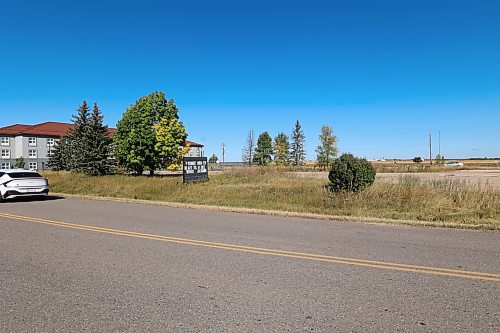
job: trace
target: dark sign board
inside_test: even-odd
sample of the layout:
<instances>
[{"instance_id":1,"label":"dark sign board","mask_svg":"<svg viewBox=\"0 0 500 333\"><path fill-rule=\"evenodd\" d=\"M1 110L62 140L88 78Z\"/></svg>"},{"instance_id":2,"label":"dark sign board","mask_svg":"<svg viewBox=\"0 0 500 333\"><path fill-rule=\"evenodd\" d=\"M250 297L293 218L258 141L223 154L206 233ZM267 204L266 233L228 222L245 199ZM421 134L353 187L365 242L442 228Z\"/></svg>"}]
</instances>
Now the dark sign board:
<instances>
[{"instance_id":1,"label":"dark sign board","mask_svg":"<svg viewBox=\"0 0 500 333\"><path fill-rule=\"evenodd\" d=\"M207 181L208 179L208 162L206 157L183 157L183 182L186 183L190 182Z\"/></svg>"}]
</instances>

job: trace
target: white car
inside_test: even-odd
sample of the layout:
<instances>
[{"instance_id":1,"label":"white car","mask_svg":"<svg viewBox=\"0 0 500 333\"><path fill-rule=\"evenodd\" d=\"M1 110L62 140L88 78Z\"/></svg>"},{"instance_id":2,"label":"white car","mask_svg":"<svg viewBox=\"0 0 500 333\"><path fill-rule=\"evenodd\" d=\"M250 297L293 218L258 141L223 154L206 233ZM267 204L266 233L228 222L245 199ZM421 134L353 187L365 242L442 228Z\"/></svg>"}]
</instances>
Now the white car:
<instances>
[{"instance_id":1,"label":"white car","mask_svg":"<svg viewBox=\"0 0 500 333\"><path fill-rule=\"evenodd\" d=\"M446 167L460 167L464 166L464 163L456 161L451 161L453 162L448 162L443 165Z\"/></svg>"},{"instance_id":2,"label":"white car","mask_svg":"<svg viewBox=\"0 0 500 333\"><path fill-rule=\"evenodd\" d=\"M37 196L43 198L47 198L49 191L49 186L48 181L36 172L19 169L0 169L0 202L6 199L18 198L20 197Z\"/></svg>"}]
</instances>

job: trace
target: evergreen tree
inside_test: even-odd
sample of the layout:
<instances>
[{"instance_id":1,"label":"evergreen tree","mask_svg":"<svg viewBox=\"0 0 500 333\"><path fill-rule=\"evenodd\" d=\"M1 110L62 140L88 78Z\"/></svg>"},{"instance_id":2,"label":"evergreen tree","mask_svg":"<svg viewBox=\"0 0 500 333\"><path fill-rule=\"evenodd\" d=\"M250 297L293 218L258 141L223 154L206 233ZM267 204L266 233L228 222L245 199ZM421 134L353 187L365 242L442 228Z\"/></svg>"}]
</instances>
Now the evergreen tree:
<instances>
[{"instance_id":1,"label":"evergreen tree","mask_svg":"<svg viewBox=\"0 0 500 333\"><path fill-rule=\"evenodd\" d=\"M275 137L274 142L274 159L276 164L279 165L288 165L290 162L289 156L290 154L289 149L290 151L290 145L288 136L284 133L280 133Z\"/></svg>"},{"instance_id":2,"label":"evergreen tree","mask_svg":"<svg viewBox=\"0 0 500 333\"><path fill-rule=\"evenodd\" d=\"M93 111L88 121L88 130L84 132L85 137L79 139L79 143L88 144L86 151L79 167L81 171L89 175L104 175L110 173L113 168L112 160L110 158L110 149L112 142L112 140L109 135L108 127L103 124L103 117L96 103L94 103Z\"/></svg>"},{"instance_id":3,"label":"evergreen tree","mask_svg":"<svg viewBox=\"0 0 500 333\"><path fill-rule=\"evenodd\" d=\"M157 146L158 142L157 130L165 126L170 126L172 120L178 120L178 110L172 99L167 100L163 92L154 92L149 95L142 97L126 110L122 118L117 125L117 130L114 139L114 152L119 164L138 174L142 174L147 168L152 176L155 170L171 157L166 155L166 151L170 151L168 147L163 146L171 142L167 140ZM177 141L179 137L176 136L171 139ZM156 126L163 120L163 125Z\"/></svg>"},{"instance_id":4,"label":"evergreen tree","mask_svg":"<svg viewBox=\"0 0 500 333\"><path fill-rule=\"evenodd\" d=\"M68 161L71 155L70 148L69 140L70 140L68 136L62 136L57 142L48 161L48 167L54 170L58 171L65 170L69 170L68 164L69 165Z\"/></svg>"},{"instance_id":5,"label":"evergreen tree","mask_svg":"<svg viewBox=\"0 0 500 333\"><path fill-rule=\"evenodd\" d=\"M291 145L290 156L291 161L295 166L303 164L305 161L306 156L305 147L305 136L301 126L300 122L297 120L291 136L292 141Z\"/></svg>"},{"instance_id":6,"label":"evergreen tree","mask_svg":"<svg viewBox=\"0 0 500 333\"><path fill-rule=\"evenodd\" d=\"M66 156L67 166L67 170L78 172L84 172L84 167L85 161L89 159L89 155L88 150L93 143L88 140L90 109L86 101L83 101L81 106L78 107L76 115L73 115L71 119L74 125L69 131L67 137L67 145L65 152L69 156Z\"/></svg>"},{"instance_id":7,"label":"evergreen tree","mask_svg":"<svg viewBox=\"0 0 500 333\"><path fill-rule=\"evenodd\" d=\"M83 101L81 106L78 107L77 114L72 116L73 127L59 140L54 148L52 156L49 159L48 166L56 170L66 170L84 173L90 175L103 175L112 171L112 161L109 157L110 153L110 148L112 141L109 135L108 127L103 125L103 117L96 103L91 114L86 101Z\"/></svg>"},{"instance_id":8,"label":"evergreen tree","mask_svg":"<svg viewBox=\"0 0 500 333\"><path fill-rule=\"evenodd\" d=\"M268 165L272 160L273 148L272 141L271 137L267 131L266 131L259 135L257 142L257 145L255 149L254 161L261 165Z\"/></svg>"},{"instance_id":9,"label":"evergreen tree","mask_svg":"<svg viewBox=\"0 0 500 333\"><path fill-rule=\"evenodd\" d=\"M243 149L242 160L243 162L248 163L250 167L251 166L253 159L253 153L255 145L254 133L253 130L250 130L247 137L246 144L245 148Z\"/></svg>"},{"instance_id":10,"label":"evergreen tree","mask_svg":"<svg viewBox=\"0 0 500 333\"><path fill-rule=\"evenodd\" d=\"M317 162L321 171L329 167L333 163L333 158L337 156L337 152L338 152L336 144L337 140L336 136L333 133L333 127L325 125L321 127L321 133L319 137L321 144L317 147L316 151L317 155Z\"/></svg>"}]
</instances>

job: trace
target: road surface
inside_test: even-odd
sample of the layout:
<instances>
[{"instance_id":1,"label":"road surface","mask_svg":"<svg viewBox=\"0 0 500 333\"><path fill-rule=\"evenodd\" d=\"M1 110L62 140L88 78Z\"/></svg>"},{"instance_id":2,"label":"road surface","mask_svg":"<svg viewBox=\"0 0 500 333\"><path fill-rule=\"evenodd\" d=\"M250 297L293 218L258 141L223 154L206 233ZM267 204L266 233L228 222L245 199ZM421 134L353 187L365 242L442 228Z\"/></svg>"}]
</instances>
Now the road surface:
<instances>
[{"instance_id":1,"label":"road surface","mask_svg":"<svg viewBox=\"0 0 500 333\"><path fill-rule=\"evenodd\" d=\"M10 202L0 205L0 332L500 332L500 234L496 232L480 232L365 224L239 214L111 202L68 199Z\"/></svg>"}]
</instances>

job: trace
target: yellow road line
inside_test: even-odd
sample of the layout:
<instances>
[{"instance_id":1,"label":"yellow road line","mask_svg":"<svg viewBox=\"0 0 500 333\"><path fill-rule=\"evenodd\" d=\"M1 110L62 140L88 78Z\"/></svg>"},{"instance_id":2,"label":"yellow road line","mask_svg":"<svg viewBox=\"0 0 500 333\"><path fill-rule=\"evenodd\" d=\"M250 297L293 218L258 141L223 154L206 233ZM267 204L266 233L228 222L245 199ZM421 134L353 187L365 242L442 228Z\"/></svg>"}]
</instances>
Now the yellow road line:
<instances>
[{"instance_id":1,"label":"yellow road line","mask_svg":"<svg viewBox=\"0 0 500 333\"><path fill-rule=\"evenodd\" d=\"M461 270L457 270L423 266L393 263L387 262L340 257L316 254L262 248L223 243L213 242L182 238L173 237L144 233L78 224L57 221L32 217L22 216L4 213L0 213L0 217L8 219L49 225L80 230L123 236L181 244L236 251L242 252L309 260L367 267L418 273L452 277L500 282L500 274L496 274Z\"/></svg>"}]
</instances>

